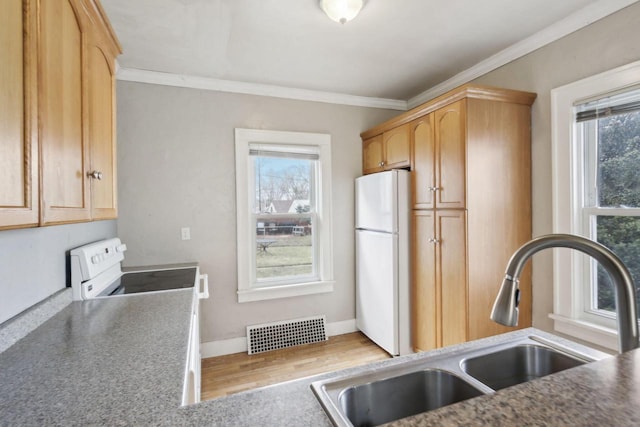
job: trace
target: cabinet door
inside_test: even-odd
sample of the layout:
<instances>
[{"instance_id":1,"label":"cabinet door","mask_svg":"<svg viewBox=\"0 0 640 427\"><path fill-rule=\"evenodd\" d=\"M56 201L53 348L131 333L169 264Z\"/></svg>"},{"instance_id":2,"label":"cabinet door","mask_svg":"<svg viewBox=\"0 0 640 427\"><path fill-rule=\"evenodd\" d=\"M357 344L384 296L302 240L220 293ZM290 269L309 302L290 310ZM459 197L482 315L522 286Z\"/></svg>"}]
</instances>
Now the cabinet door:
<instances>
[{"instance_id":1,"label":"cabinet door","mask_svg":"<svg viewBox=\"0 0 640 427\"><path fill-rule=\"evenodd\" d=\"M33 1L11 0L3 0L0 4L0 195L0 229L33 226L38 225L38 169L37 130L35 89L37 84L36 75L36 52L35 5Z\"/></svg>"},{"instance_id":2,"label":"cabinet door","mask_svg":"<svg viewBox=\"0 0 640 427\"><path fill-rule=\"evenodd\" d=\"M466 100L461 100L435 111L436 157L436 207L441 208L465 208L466 156L465 150L466 140Z\"/></svg>"},{"instance_id":3,"label":"cabinet door","mask_svg":"<svg viewBox=\"0 0 640 427\"><path fill-rule=\"evenodd\" d=\"M467 273L466 250L466 214L464 210L444 210L436 212L436 234L438 242L436 252L437 261L436 272L438 279L437 287L441 289L442 338L441 345L445 346L465 342L467 338Z\"/></svg>"},{"instance_id":4,"label":"cabinet door","mask_svg":"<svg viewBox=\"0 0 640 427\"><path fill-rule=\"evenodd\" d=\"M434 114L431 113L411 123L412 161L412 167L413 209L429 209L434 208L435 168L435 144L434 121Z\"/></svg>"},{"instance_id":5,"label":"cabinet door","mask_svg":"<svg viewBox=\"0 0 640 427\"><path fill-rule=\"evenodd\" d=\"M92 44L88 49L88 74L89 134L91 186L91 210L93 219L111 219L117 217L116 187L116 156L114 133L114 94L112 61L105 54L101 48Z\"/></svg>"},{"instance_id":6,"label":"cabinet door","mask_svg":"<svg viewBox=\"0 0 640 427\"><path fill-rule=\"evenodd\" d=\"M410 167L410 124L405 124L383 133L384 157L384 167L386 170L396 168Z\"/></svg>"},{"instance_id":7,"label":"cabinet door","mask_svg":"<svg viewBox=\"0 0 640 427\"><path fill-rule=\"evenodd\" d=\"M434 219L434 212L414 210L412 218L412 284L411 288L412 310L412 344L415 351L426 351L439 347L440 315L440 293L436 286L436 255Z\"/></svg>"},{"instance_id":8,"label":"cabinet door","mask_svg":"<svg viewBox=\"0 0 640 427\"><path fill-rule=\"evenodd\" d=\"M378 172L384 170L383 159L384 152L383 147L383 135L378 135L363 141L363 173L366 174Z\"/></svg>"},{"instance_id":9,"label":"cabinet door","mask_svg":"<svg viewBox=\"0 0 640 427\"><path fill-rule=\"evenodd\" d=\"M88 154L85 144L85 130L83 126L84 107L83 92L83 40L80 22L72 4L69 0L40 2L40 76L39 101L42 190L42 224L85 221L90 219L89 182L86 177Z\"/></svg>"}]
</instances>

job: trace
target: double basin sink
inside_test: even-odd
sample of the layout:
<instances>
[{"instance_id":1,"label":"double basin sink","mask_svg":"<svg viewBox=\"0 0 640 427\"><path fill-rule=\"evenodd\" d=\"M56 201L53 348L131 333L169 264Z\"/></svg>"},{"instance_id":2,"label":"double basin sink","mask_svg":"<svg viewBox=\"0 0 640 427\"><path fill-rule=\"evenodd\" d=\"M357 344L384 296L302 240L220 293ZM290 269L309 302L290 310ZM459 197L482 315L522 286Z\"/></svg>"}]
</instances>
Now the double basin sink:
<instances>
[{"instance_id":1,"label":"double basin sink","mask_svg":"<svg viewBox=\"0 0 640 427\"><path fill-rule=\"evenodd\" d=\"M375 426L428 411L485 394L607 357L604 353L581 347L580 351L562 345L542 337L530 336L512 339L502 343L421 360L412 360L395 365L371 370L358 374L314 382L311 387L333 424L337 426Z\"/></svg>"}]
</instances>

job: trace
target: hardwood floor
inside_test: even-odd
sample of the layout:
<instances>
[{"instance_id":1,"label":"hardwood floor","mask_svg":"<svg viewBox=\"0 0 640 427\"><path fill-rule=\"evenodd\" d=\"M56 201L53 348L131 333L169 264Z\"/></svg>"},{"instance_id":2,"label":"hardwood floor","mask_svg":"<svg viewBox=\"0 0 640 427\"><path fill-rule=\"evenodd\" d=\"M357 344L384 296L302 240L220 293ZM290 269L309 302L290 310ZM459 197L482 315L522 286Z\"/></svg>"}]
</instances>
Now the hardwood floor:
<instances>
[{"instance_id":1,"label":"hardwood floor","mask_svg":"<svg viewBox=\"0 0 640 427\"><path fill-rule=\"evenodd\" d=\"M207 400L251 389L318 374L347 368L389 358L391 357L360 332L330 337L328 341L251 355L240 353L204 359L202 361L201 400Z\"/></svg>"}]
</instances>

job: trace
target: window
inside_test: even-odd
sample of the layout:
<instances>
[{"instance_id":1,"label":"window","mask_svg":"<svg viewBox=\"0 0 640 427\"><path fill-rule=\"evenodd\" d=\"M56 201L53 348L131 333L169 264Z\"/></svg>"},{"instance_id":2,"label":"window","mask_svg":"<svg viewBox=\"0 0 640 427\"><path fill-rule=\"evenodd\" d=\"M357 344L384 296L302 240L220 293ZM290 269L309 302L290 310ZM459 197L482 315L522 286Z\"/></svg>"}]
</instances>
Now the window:
<instances>
[{"instance_id":1,"label":"window","mask_svg":"<svg viewBox=\"0 0 640 427\"><path fill-rule=\"evenodd\" d=\"M640 90L633 90L578 105L576 109L577 143L583 147L584 158L582 224L583 234L605 245L620 257L628 268L637 284L640 276ZM611 317L615 311L614 291L607 275L599 265L592 260L585 264L588 286L585 305L589 312L596 315Z\"/></svg>"},{"instance_id":2,"label":"window","mask_svg":"<svg viewBox=\"0 0 640 427\"><path fill-rule=\"evenodd\" d=\"M636 284L640 283L640 166L640 99L639 62L553 90L552 96L554 215L554 231L581 235L604 244L621 258L630 271ZM593 259L573 251L555 250L554 258L554 318L556 330L614 349L617 345L614 291L607 275Z\"/></svg>"},{"instance_id":3,"label":"window","mask_svg":"<svg viewBox=\"0 0 640 427\"><path fill-rule=\"evenodd\" d=\"M243 302L333 291L332 263L331 202L331 156L329 135L305 133L236 129L236 170L238 261L238 300Z\"/></svg>"}]
</instances>

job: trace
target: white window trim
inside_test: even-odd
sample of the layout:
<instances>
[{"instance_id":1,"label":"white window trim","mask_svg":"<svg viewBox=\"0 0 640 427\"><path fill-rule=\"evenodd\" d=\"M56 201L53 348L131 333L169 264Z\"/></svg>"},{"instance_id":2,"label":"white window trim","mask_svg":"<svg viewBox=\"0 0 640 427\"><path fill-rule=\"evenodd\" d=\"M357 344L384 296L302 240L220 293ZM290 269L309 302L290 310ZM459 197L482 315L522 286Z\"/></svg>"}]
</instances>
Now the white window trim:
<instances>
[{"instance_id":1,"label":"white window trim","mask_svg":"<svg viewBox=\"0 0 640 427\"><path fill-rule=\"evenodd\" d=\"M331 197L331 136L326 134L248 129L235 128L237 236L238 303L332 292L334 287L333 270L332 210ZM252 216L250 212L251 201L248 186L250 162L249 143L282 144L317 146L320 150L320 159L319 184L321 197L317 206L319 254L318 267L319 281L273 286L251 287L251 272L254 267L251 263L251 251L254 244Z\"/></svg>"},{"instance_id":2,"label":"white window trim","mask_svg":"<svg viewBox=\"0 0 640 427\"><path fill-rule=\"evenodd\" d=\"M583 159L581 149L576 142L575 136L578 128L574 123L574 106L586 100L609 93L638 85L640 73L640 61L632 63L555 89L551 91L552 150L553 229L554 233L581 234L583 220L580 210L583 192L582 185L582 165ZM617 331L615 324L597 324L586 319L582 314L585 298L581 279L585 273L581 267L580 257L586 256L575 251L554 250L553 267L554 311L549 317L553 319L555 330L614 350L618 348Z\"/></svg>"}]
</instances>

